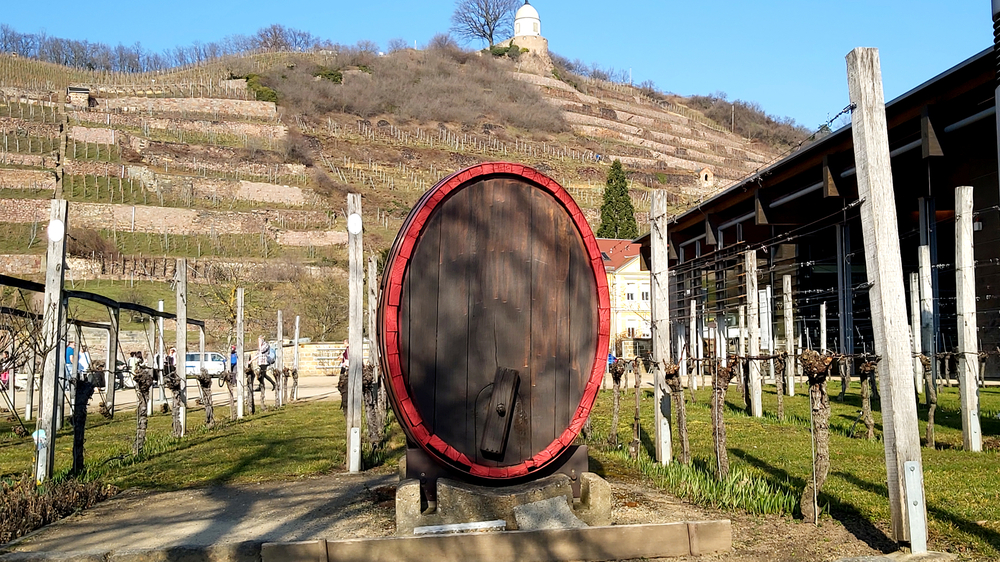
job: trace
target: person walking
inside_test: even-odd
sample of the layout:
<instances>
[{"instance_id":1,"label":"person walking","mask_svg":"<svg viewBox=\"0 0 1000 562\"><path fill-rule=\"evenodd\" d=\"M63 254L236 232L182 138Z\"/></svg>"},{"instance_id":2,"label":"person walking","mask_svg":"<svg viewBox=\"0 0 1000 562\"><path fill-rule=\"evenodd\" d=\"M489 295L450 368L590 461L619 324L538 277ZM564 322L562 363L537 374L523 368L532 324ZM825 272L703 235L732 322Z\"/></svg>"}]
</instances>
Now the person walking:
<instances>
[{"instance_id":1,"label":"person walking","mask_svg":"<svg viewBox=\"0 0 1000 562\"><path fill-rule=\"evenodd\" d=\"M258 352L257 356L258 374L258 391L262 389L264 381L267 380L272 385L272 391L276 390L276 382L267 373L267 369L270 364L270 345L264 339L264 335L258 336Z\"/></svg>"}]
</instances>

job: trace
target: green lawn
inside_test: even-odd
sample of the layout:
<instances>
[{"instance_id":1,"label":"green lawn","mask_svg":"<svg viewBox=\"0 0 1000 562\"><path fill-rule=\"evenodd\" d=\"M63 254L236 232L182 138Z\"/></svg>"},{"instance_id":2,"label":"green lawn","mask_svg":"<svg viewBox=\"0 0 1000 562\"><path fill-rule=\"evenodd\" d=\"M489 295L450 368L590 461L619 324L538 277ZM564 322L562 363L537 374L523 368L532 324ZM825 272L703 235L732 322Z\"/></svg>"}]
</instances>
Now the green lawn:
<instances>
[{"instance_id":1,"label":"green lawn","mask_svg":"<svg viewBox=\"0 0 1000 562\"><path fill-rule=\"evenodd\" d=\"M134 412L120 412L113 422L92 413L88 420L87 447L88 478L99 478L121 487L175 489L214 483L233 483L283 479L343 470L345 445L343 417L336 402L297 403L231 424L225 404L215 411L222 423L212 429L203 428L204 414L200 408L189 410L189 435L182 439L169 438L169 416L157 413L151 420L147 455L137 459L129 454L135 429ZM786 420L778 421L772 414L776 407L773 389L765 389L765 419L755 419L744 415L735 387L731 387L726 418L730 461L733 472L744 475L726 489L693 492L685 480L700 479L700 487L710 480L715 463L711 453L711 430L706 389L695 392L696 402L688 404L690 439L695 466L689 468L674 466L665 471L648 460L653 444L648 432L652 401L649 391L642 392L644 462L628 458L634 396L630 390L623 399L618 439L624 446L615 451L606 446L610 420L611 392L602 392L595 407L590 445L592 469L607 476L646 479L694 502L731 509L725 495L755 495L747 505L758 505L770 512L791 512L810 474L810 443L807 399L800 384L797 396L785 399ZM977 558L1000 558L1000 470L996 440L1000 432L1000 389L992 388L981 391L982 423L986 453L967 453L961 450L957 389L941 389L936 428L939 448L922 450L931 550L962 552ZM850 389L845 404L832 399L830 476L819 498L826 514L859 531L887 530L889 517L882 442L849 437L860 405L856 382ZM0 475L12 479L30 469L32 452L30 440L13 436L11 419L0 421ZM401 432L395 424L377 470L392 471L404 450ZM56 470L64 474L70 463L70 439L66 429L57 441ZM796 498L792 505L783 500L767 503L767 495ZM876 410L876 435L880 436L880 416ZM853 428L858 436L864 433L862 423ZM829 385L834 398L840 383ZM681 449L675 434L675 454ZM917 409L924 417L926 407Z\"/></svg>"},{"instance_id":2,"label":"green lawn","mask_svg":"<svg viewBox=\"0 0 1000 562\"><path fill-rule=\"evenodd\" d=\"M981 390L981 422L985 453L965 453L961 448L958 388L942 388L935 418L937 449L922 449L926 500L928 508L930 548L957 552L970 547L976 555L1000 558L1000 455L998 451L1000 388ZM761 476L779 490L786 490L800 496L812 469L808 399L803 385L798 385L796 397L784 397L785 421L775 419L776 398L772 387L764 389L764 419L751 418L742 412L742 400L735 386L731 386L727 398L727 442L731 467ZM889 520L884 452L881 436L881 417L875 402L876 441L863 440L864 423L855 423L860 409L860 394L857 382L850 386L845 403L838 402L839 380L828 385L832 404L830 453L832 468L819 500L825 512L840 520L862 520L888 530ZM688 402L689 436L695 464L710 470L714 467L708 390L696 391L696 403ZM604 393L595 408L593 443L605 443L609 430L611 393ZM591 453L610 471L629 471L641 468L624 456L596 446ZM632 438L631 424L635 393L623 397L619 441L627 446ZM652 418L652 391L644 391L642 402L644 420ZM918 408L921 440L924 434L927 408L922 403ZM647 455L652 456L653 444L644 427L643 444ZM674 452L679 455L680 445L674 428Z\"/></svg>"}]
</instances>

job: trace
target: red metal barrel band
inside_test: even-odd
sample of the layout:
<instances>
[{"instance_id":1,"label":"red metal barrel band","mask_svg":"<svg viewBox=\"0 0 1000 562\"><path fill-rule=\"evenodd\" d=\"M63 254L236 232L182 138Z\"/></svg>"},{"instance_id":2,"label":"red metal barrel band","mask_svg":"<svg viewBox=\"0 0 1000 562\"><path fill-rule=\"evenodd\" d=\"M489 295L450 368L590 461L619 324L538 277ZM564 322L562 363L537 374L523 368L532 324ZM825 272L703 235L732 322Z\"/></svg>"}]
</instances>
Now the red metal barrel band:
<instances>
[{"instance_id":1,"label":"red metal barrel band","mask_svg":"<svg viewBox=\"0 0 1000 562\"><path fill-rule=\"evenodd\" d=\"M383 281L383 304L379 310L380 321L394 329L392 337L382 342L384 366L387 370L390 392L394 404L403 404L404 428L409 437L437 459L469 474L489 480L523 476L552 462L565 447L572 443L592 408L604 371L604 350L608 348L610 329L609 298L603 262L593 234L580 209L565 190L550 178L529 167L510 163L498 162L478 165L455 173L444 179L422 197L397 240L403 242L389 255L388 276ZM413 258L422 232L437 210L454 193L475 181L510 176L518 180L526 180L552 197L562 208L583 242L583 251L596 288L596 344L590 357L592 361L581 398L570 418L570 423L539 451L519 464L497 467L476 462L427 429L427 425L415 403L407 398L410 392L399 354L401 334L394 330L403 328L399 316L404 298L402 294L409 269L409 260Z\"/></svg>"}]
</instances>

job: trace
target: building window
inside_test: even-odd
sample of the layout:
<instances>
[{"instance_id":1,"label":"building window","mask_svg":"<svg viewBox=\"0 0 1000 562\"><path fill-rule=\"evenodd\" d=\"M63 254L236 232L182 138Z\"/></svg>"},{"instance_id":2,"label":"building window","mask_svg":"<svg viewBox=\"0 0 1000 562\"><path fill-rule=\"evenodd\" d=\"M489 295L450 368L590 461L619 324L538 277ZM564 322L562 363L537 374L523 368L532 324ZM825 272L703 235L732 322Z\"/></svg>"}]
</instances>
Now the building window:
<instances>
[{"instance_id":1,"label":"building window","mask_svg":"<svg viewBox=\"0 0 1000 562\"><path fill-rule=\"evenodd\" d=\"M630 338L635 338L638 326L638 322L635 318L631 318L627 320L627 336Z\"/></svg>"},{"instance_id":2,"label":"building window","mask_svg":"<svg viewBox=\"0 0 1000 562\"><path fill-rule=\"evenodd\" d=\"M650 300L650 285L645 283L641 285L641 300L647 302Z\"/></svg>"},{"instance_id":3,"label":"building window","mask_svg":"<svg viewBox=\"0 0 1000 562\"><path fill-rule=\"evenodd\" d=\"M626 301L634 301L635 299L636 287L636 283L628 283L626 291Z\"/></svg>"},{"instance_id":4,"label":"building window","mask_svg":"<svg viewBox=\"0 0 1000 562\"><path fill-rule=\"evenodd\" d=\"M520 32L520 23L516 23L515 26L515 34L519 34Z\"/></svg>"},{"instance_id":5,"label":"building window","mask_svg":"<svg viewBox=\"0 0 1000 562\"><path fill-rule=\"evenodd\" d=\"M533 26L534 33L539 33L539 23L534 21Z\"/></svg>"}]
</instances>

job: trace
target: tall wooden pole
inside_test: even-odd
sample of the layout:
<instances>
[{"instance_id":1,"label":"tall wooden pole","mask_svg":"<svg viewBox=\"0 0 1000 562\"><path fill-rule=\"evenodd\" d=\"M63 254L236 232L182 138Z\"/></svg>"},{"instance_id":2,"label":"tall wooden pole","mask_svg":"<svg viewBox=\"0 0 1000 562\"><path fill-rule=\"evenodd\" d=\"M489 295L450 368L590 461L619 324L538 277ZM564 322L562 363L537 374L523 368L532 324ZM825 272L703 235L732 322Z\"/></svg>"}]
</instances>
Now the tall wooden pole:
<instances>
[{"instance_id":1,"label":"tall wooden pole","mask_svg":"<svg viewBox=\"0 0 1000 562\"><path fill-rule=\"evenodd\" d=\"M821 354L825 354L828 348L827 319L827 309L826 302L822 302L820 305L819 319L820 325L820 340L819 344Z\"/></svg>"},{"instance_id":2,"label":"tall wooden pole","mask_svg":"<svg viewBox=\"0 0 1000 562\"><path fill-rule=\"evenodd\" d=\"M242 419L244 416L244 393L245 379L244 374L246 366L245 361L244 307L245 288L239 286L236 290L237 307L236 324L237 371L236 374L236 386L238 399L236 405L237 419Z\"/></svg>"},{"instance_id":3,"label":"tall wooden pole","mask_svg":"<svg viewBox=\"0 0 1000 562\"><path fill-rule=\"evenodd\" d=\"M56 388L63 377L64 356L60 356L60 347L57 343L62 322L64 269L67 221L67 204L66 200L54 199L51 204L46 261L46 275L43 316L43 345L45 352L38 420L34 437L36 449L36 461L34 469L36 484L41 484L52 477L54 462L54 450L56 431L56 400L59 395Z\"/></svg>"},{"instance_id":4,"label":"tall wooden pole","mask_svg":"<svg viewBox=\"0 0 1000 562\"><path fill-rule=\"evenodd\" d=\"M186 364L187 342L187 268L186 259L178 258L176 262L176 270L175 274L176 284L176 356L175 363L176 373L180 380L180 410L179 415L181 432L179 436L184 436L186 432L186 408L187 396L186 389L187 385Z\"/></svg>"},{"instance_id":5,"label":"tall wooden pole","mask_svg":"<svg viewBox=\"0 0 1000 562\"><path fill-rule=\"evenodd\" d=\"M759 298L757 284L757 261L756 250L747 250L745 257L745 280L748 317L747 321L749 330L749 346L748 355L755 358L760 355L760 335ZM763 417L762 400L761 369L759 361L753 359L749 360L749 381L752 416L757 417Z\"/></svg>"},{"instance_id":6,"label":"tall wooden pole","mask_svg":"<svg viewBox=\"0 0 1000 562\"><path fill-rule=\"evenodd\" d=\"M361 194L349 194L347 198L349 240L349 352L347 426L348 460L348 468L350 472L359 472L361 468L360 458L361 442L360 434L362 413L361 408L363 346L362 331L363 307L363 262L361 206Z\"/></svg>"},{"instance_id":7,"label":"tall wooden pole","mask_svg":"<svg viewBox=\"0 0 1000 562\"><path fill-rule=\"evenodd\" d=\"M667 192L656 189L652 195L650 218L651 224L651 261L650 266L651 288L651 338L654 367L654 406L655 450L656 460L664 465L672 461L672 451L670 421L671 392L665 381L665 367L670 361L669 276L669 254L667 204Z\"/></svg>"},{"instance_id":8,"label":"tall wooden pole","mask_svg":"<svg viewBox=\"0 0 1000 562\"><path fill-rule=\"evenodd\" d=\"M369 356L369 362L373 369L373 379L375 385L380 384L380 352L378 344L377 331L377 310L379 287L377 272L377 255L373 253L368 257L367 266L367 270L368 288L367 293Z\"/></svg>"},{"instance_id":9,"label":"tall wooden pole","mask_svg":"<svg viewBox=\"0 0 1000 562\"><path fill-rule=\"evenodd\" d=\"M164 382L164 370L166 365L166 361L164 335L164 318L161 316L157 316L157 351L159 359L159 364L155 366L159 370L158 383L161 404L165 402L166 398ZM153 399L151 398L147 403L147 416L151 416L153 409ZM164 300L158 300L158 312L164 312Z\"/></svg>"},{"instance_id":10,"label":"tall wooden pole","mask_svg":"<svg viewBox=\"0 0 1000 562\"><path fill-rule=\"evenodd\" d=\"M698 320L697 297L693 294L689 304L689 330L690 356L694 361L688 382L692 389L698 390L698 380L701 373L701 361L703 352L701 336L698 329Z\"/></svg>"},{"instance_id":11,"label":"tall wooden pole","mask_svg":"<svg viewBox=\"0 0 1000 562\"><path fill-rule=\"evenodd\" d=\"M930 358L933 366L936 362L935 355L936 350L935 341L933 308L933 293L930 246L921 244L918 248L918 264L919 286L921 345L922 353Z\"/></svg>"},{"instance_id":12,"label":"tall wooden pole","mask_svg":"<svg viewBox=\"0 0 1000 562\"><path fill-rule=\"evenodd\" d=\"M978 366L979 362L978 353L976 299L975 264L973 240L973 187L969 186L956 187L955 197L956 269L956 301L958 325L958 383L960 393L963 445L966 451L980 452L982 448L982 440L979 411Z\"/></svg>"},{"instance_id":13,"label":"tall wooden pole","mask_svg":"<svg viewBox=\"0 0 1000 562\"><path fill-rule=\"evenodd\" d=\"M297 374L299 367L299 348L300 326L300 317L296 314L294 328L293 353L293 369ZM294 395L292 396L292 400L298 400L298 384L294 384Z\"/></svg>"},{"instance_id":14,"label":"tall wooden pole","mask_svg":"<svg viewBox=\"0 0 1000 562\"><path fill-rule=\"evenodd\" d=\"M852 116L852 127L859 196L863 201L861 213L867 274L870 285L869 295L876 353L881 357L879 379L881 395L888 491L894 541L909 542L913 530L909 526L920 527L926 537L926 522L912 521L906 504L911 502L924 506L919 430L914 391L898 232L878 49L857 47L846 56L850 99L856 106ZM919 485L915 488L920 497L907 497L904 486L904 466L906 462L915 463Z\"/></svg>"},{"instance_id":15,"label":"tall wooden pole","mask_svg":"<svg viewBox=\"0 0 1000 562\"><path fill-rule=\"evenodd\" d=\"M277 310L277 335L275 365L275 375L277 388L276 405L280 406L284 405L284 395L283 358L283 314L281 310Z\"/></svg>"},{"instance_id":16,"label":"tall wooden pole","mask_svg":"<svg viewBox=\"0 0 1000 562\"><path fill-rule=\"evenodd\" d=\"M110 324L107 351L108 359L106 363L105 390L106 388L106 403L109 414L113 419L115 406L115 394L116 396L115 383L116 377L115 375L118 349L120 309L116 308L109 309L110 315Z\"/></svg>"},{"instance_id":17,"label":"tall wooden pole","mask_svg":"<svg viewBox=\"0 0 1000 562\"><path fill-rule=\"evenodd\" d=\"M915 390L919 395L923 390L923 366L919 356L922 352L921 331L920 285L920 276L918 272L911 272L909 279L910 299L911 345L911 350L914 357L913 361L914 381Z\"/></svg>"},{"instance_id":18,"label":"tall wooden pole","mask_svg":"<svg viewBox=\"0 0 1000 562\"><path fill-rule=\"evenodd\" d=\"M740 305L738 315L738 341L737 356L742 357L746 356L747 344L747 332L746 305ZM749 376L743 369L743 361L737 361L736 365L741 381L745 388L746 381L744 377Z\"/></svg>"},{"instance_id":19,"label":"tall wooden pole","mask_svg":"<svg viewBox=\"0 0 1000 562\"><path fill-rule=\"evenodd\" d=\"M786 274L782 276L783 316L785 336L785 350L787 354L784 369L786 395L790 396L794 396L795 373L797 362L795 359L795 349L794 326L792 298L792 284L791 275Z\"/></svg>"}]
</instances>

